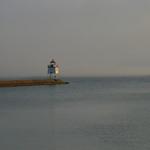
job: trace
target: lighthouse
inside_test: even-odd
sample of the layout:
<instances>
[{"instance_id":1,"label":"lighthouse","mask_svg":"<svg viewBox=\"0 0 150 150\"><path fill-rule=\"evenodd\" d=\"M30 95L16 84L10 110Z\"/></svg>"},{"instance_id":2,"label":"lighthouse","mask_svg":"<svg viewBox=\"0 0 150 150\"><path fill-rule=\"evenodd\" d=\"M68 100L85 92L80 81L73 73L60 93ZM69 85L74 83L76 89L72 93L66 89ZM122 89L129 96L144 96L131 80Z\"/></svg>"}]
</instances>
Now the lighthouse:
<instances>
[{"instance_id":1,"label":"lighthouse","mask_svg":"<svg viewBox=\"0 0 150 150\"><path fill-rule=\"evenodd\" d=\"M48 74L50 79L56 79L58 74L59 74L59 67L57 63L56 63L54 59L53 58L50 62L50 64L48 66Z\"/></svg>"}]
</instances>

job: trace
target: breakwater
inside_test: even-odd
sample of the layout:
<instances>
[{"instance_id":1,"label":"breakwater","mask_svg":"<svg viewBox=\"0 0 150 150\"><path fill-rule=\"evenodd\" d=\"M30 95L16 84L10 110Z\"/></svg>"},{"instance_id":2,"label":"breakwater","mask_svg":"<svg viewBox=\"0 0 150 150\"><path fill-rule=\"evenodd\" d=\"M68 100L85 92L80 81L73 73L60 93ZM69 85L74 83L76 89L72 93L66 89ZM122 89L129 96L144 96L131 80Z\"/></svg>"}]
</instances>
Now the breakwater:
<instances>
[{"instance_id":1,"label":"breakwater","mask_svg":"<svg viewBox=\"0 0 150 150\"><path fill-rule=\"evenodd\" d=\"M54 80L50 79L45 79L47 80L0 80L0 87L10 87L25 86L33 86L48 85L54 85L63 84L67 84L70 82L66 82L62 80L58 79Z\"/></svg>"}]
</instances>

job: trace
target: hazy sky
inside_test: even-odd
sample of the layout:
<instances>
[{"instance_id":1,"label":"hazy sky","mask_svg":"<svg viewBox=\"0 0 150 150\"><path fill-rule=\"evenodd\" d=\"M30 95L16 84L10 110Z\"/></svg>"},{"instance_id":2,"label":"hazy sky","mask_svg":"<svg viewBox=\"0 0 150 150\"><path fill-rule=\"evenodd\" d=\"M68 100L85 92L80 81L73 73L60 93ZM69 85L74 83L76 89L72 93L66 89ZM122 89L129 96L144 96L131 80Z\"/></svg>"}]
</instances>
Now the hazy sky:
<instances>
[{"instance_id":1,"label":"hazy sky","mask_svg":"<svg viewBox=\"0 0 150 150\"><path fill-rule=\"evenodd\" d=\"M0 0L0 77L9 76L30 76L35 75L39 76L46 75L47 71L47 65L51 57L55 58L61 67L62 75L67 76L74 75L83 76L124 75L135 75L150 74L150 0Z\"/></svg>"}]
</instances>

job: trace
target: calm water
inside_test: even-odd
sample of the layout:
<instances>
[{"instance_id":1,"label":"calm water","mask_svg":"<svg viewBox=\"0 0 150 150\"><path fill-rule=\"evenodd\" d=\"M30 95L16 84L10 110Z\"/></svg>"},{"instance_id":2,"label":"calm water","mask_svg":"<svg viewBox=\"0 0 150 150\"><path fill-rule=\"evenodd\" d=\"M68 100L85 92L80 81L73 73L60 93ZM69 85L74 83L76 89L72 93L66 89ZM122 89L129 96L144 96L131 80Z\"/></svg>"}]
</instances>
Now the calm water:
<instances>
[{"instance_id":1,"label":"calm water","mask_svg":"<svg viewBox=\"0 0 150 150\"><path fill-rule=\"evenodd\" d=\"M24 87L8 88L0 89L0 149L3 150L75 150L146 150L150 149L150 77L133 77L127 78L69 78L65 80L72 82L68 85L50 86Z\"/></svg>"}]
</instances>

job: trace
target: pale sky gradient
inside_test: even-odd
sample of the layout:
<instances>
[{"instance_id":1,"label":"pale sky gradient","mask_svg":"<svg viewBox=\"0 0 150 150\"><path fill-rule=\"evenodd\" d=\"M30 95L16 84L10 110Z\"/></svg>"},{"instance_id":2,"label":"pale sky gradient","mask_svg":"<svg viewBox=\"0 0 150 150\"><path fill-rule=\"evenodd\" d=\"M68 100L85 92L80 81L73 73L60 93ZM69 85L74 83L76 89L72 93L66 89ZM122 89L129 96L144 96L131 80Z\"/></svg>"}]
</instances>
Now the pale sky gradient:
<instances>
[{"instance_id":1,"label":"pale sky gradient","mask_svg":"<svg viewBox=\"0 0 150 150\"><path fill-rule=\"evenodd\" d=\"M150 75L150 0L0 0L0 77L11 76L30 76L35 75L39 76L46 75L48 62L50 57L54 57L60 65L63 76L93 76L116 75Z\"/></svg>"}]
</instances>

